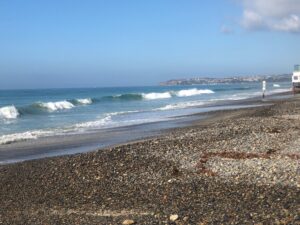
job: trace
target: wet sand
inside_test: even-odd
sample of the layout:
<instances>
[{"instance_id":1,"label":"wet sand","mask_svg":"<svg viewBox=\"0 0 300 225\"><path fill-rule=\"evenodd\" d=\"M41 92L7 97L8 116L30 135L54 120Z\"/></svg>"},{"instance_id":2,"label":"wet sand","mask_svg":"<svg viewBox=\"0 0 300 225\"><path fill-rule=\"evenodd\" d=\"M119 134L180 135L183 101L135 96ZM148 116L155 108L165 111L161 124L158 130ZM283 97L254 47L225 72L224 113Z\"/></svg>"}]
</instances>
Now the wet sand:
<instances>
[{"instance_id":1,"label":"wet sand","mask_svg":"<svg viewBox=\"0 0 300 225\"><path fill-rule=\"evenodd\" d=\"M194 122L189 126L169 130L158 136L92 152L73 155L41 159L0 166L0 224L162 224L300 224L299 208L300 197L300 96L294 98L269 101L272 105L255 108L220 111L211 114L209 118Z\"/></svg>"}]
</instances>

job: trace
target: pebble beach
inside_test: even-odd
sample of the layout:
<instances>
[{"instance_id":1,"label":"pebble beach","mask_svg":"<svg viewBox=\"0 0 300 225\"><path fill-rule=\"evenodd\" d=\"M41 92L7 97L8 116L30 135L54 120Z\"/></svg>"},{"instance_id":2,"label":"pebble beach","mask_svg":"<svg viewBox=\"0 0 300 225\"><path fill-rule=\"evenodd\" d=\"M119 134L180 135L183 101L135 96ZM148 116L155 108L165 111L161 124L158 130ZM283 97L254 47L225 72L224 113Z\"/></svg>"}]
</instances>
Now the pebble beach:
<instances>
[{"instance_id":1,"label":"pebble beach","mask_svg":"<svg viewBox=\"0 0 300 225\"><path fill-rule=\"evenodd\" d=\"M159 136L99 150L87 153L34 160L0 166L0 224L204 224L300 224L300 97L296 96L288 99L270 101L270 105L255 108L227 110L211 113L207 119L194 122L187 127L171 129Z\"/></svg>"}]
</instances>

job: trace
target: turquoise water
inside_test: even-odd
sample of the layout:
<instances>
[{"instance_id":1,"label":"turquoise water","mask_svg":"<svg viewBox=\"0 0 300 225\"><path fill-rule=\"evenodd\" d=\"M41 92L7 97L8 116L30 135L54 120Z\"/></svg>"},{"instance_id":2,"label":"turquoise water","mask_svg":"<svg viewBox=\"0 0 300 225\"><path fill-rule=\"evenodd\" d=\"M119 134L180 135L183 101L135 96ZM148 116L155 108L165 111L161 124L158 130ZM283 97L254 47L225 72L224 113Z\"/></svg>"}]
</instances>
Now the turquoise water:
<instances>
[{"instance_id":1,"label":"turquoise water","mask_svg":"<svg viewBox=\"0 0 300 225\"><path fill-rule=\"evenodd\" d=\"M173 119L175 116L179 116L194 113L210 105L223 101L245 99L261 95L261 83L253 83L251 84L235 84L184 86L172 86L164 87L160 86L146 87L91 88L77 89L18 90L0 90L0 145L8 144L14 142L47 136L62 135L86 132L92 132L100 129L146 123ZM286 91L290 89L290 83L279 83L273 84L269 83L267 87L267 94Z\"/></svg>"}]
</instances>

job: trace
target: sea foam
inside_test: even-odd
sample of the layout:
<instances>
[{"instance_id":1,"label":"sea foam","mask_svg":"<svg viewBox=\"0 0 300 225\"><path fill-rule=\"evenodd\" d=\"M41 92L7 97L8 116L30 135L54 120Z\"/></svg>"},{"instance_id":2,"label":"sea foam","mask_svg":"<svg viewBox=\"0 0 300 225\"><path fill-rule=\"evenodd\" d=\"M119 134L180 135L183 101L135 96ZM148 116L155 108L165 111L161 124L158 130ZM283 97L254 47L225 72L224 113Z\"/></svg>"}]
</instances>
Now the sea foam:
<instances>
[{"instance_id":1,"label":"sea foam","mask_svg":"<svg viewBox=\"0 0 300 225\"><path fill-rule=\"evenodd\" d=\"M170 92L157 93L153 92L154 93L142 94L142 95L144 99L151 100L160 99L164 99L171 98L172 96Z\"/></svg>"},{"instance_id":2,"label":"sea foam","mask_svg":"<svg viewBox=\"0 0 300 225\"><path fill-rule=\"evenodd\" d=\"M6 106L1 108L0 109L0 118L9 119L16 119L19 115L19 113L16 107L14 106Z\"/></svg>"},{"instance_id":3,"label":"sea foam","mask_svg":"<svg viewBox=\"0 0 300 225\"><path fill-rule=\"evenodd\" d=\"M162 111L168 110L181 109L192 107L200 106L205 104L204 102L196 101L192 101L190 102L184 102L172 104L169 104L163 107L156 109Z\"/></svg>"},{"instance_id":4,"label":"sea foam","mask_svg":"<svg viewBox=\"0 0 300 225\"><path fill-rule=\"evenodd\" d=\"M201 90L194 88L193 89L181 90L176 93L177 96L180 97L186 97L198 95L205 94L213 94L214 92L214 91L207 89L202 89L204 90L200 89Z\"/></svg>"},{"instance_id":5,"label":"sea foam","mask_svg":"<svg viewBox=\"0 0 300 225\"><path fill-rule=\"evenodd\" d=\"M80 123L74 125L74 128L78 130L79 129L96 128L105 128L110 122L111 124L111 115L107 114L105 117L98 120L86 122Z\"/></svg>"},{"instance_id":6,"label":"sea foam","mask_svg":"<svg viewBox=\"0 0 300 225\"><path fill-rule=\"evenodd\" d=\"M84 99L76 99L76 103L77 101L80 105L81 104L85 105L92 104L92 99L91 98L88 98Z\"/></svg>"},{"instance_id":7,"label":"sea foam","mask_svg":"<svg viewBox=\"0 0 300 225\"><path fill-rule=\"evenodd\" d=\"M0 136L0 145L10 144L13 143L23 141L36 139L40 137L46 136L50 136L58 133L57 131L53 130L54 131L38 130L32 130L34 131L29 131L18 133L9 134Z\"/></svg>"},{"instance_id":8,"label":"sea foam","mask_svg":"<svg viewBox=\"0 0 300 225\"><path fill-rule=\"evenodd\" d=\"M134 113L143 112L138 110L133 110L131 111L121 111L108 113L105 115L110 116L114 116L126 114Z\"/></svg>"},{"instance_id":9,"label":"sea foam","mask_svg":"<svg viewBox=\"0 0 300 225\"><path fill-rule=\"evenodd\" d=\"M16 142L26 140L35 139L38 137L36 136L30 132L25 132L23 133L19 133L6 135L0 136L0 145L8 144Z\"/></svg>"},{"instance_id":10,"label":"sea foam","mask_svg":"<svg viewBox=\"0 0 300 225\"><path fill-rule=\"evenodd\" d=\"M73 105L73 104L67 101L60 101L56 102L38 103L39 106L48 110L49 111L54 111L66 109L70 109L76 106Z\"/></svg>"}]
</instances>

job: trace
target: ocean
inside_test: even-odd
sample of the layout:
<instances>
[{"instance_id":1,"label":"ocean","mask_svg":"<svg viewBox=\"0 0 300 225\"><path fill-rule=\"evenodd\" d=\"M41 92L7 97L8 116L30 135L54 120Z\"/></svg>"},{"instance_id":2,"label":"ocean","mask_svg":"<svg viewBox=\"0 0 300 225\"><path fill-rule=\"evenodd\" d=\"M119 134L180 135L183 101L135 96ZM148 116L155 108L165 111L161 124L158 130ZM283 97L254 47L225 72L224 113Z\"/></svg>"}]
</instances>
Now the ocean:
<instances>
[{"instance_id":1,"label":"ocean","mask_svg":"<svg viewBox=\"0 0 300 225\"><path fill-rule=\"evenodd\" d=\"M237 84L226 84L183 86L160 86L138 87L92 88L60 89L26 90L0 90L0 145L8 145L17 142L48 137L85 133L90 133L109 128L115 128L133 125L172 120L177 117L199 112L203 111L212 105L224 102L230 103L238 100L261 96L262 83L241 83ZM278 93L290 90L291 83L268 83L266 95L278 92Z\"/></svg>"}]
</instances>

